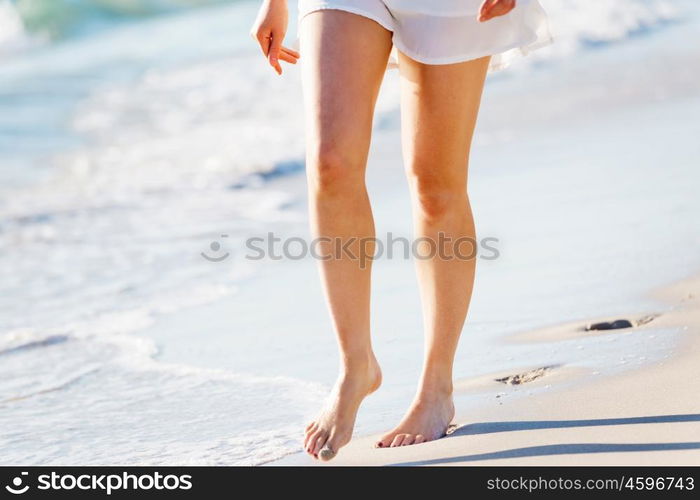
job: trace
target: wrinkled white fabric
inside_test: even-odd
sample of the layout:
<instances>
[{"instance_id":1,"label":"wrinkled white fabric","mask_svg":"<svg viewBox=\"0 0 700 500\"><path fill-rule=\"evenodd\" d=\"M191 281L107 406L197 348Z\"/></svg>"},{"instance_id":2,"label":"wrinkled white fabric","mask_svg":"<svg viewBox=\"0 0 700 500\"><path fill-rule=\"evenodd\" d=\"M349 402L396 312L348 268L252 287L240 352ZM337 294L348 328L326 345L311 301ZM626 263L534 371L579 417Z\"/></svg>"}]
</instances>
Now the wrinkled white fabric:
<instances>
[{"instance_id":1,"label":"wrinkled white fabric","mask_svg":"<svg viewBox=\"0 0 700 500\"><path fill-rule=\"evenodd\" d=\"M490 70L502 69L513 59L552 42L546 14L538 0L517 0L515 8L507 14L482 23L477 21L477 16L482 0L299 0L299 21L311 12L327 9L341 10L361 15L375 21L393 33L394 49L390 65L396 65L396 49L417 61L427 64L447 64L465 61L491 55Z\"/></svg>"}]
</instances>

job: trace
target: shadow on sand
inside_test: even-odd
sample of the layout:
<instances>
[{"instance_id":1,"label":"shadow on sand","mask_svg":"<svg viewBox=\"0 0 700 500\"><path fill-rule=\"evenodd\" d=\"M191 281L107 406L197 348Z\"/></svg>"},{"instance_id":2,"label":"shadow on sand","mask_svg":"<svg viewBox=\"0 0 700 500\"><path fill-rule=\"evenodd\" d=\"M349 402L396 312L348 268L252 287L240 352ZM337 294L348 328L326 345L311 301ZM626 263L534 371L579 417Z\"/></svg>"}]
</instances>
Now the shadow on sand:
<instances>
[{"instance_id":1,"label":"shadow on sand","mask_svg":"<svg viewBox=\"0 0 700 500\"><path fill-rule=\"evenodd\" d=\"M395 466L436 465L463 462L552 455L596 453L654 451L683 450L700 449L700 442L672 442L668 443L573 443L533 446L476 454L391 464ZM444 439L464 436L505 432L580 427L660 423L700 422L700 414L681 414L638 417L573 420L490 422L476 423L459 427Z\"/></svg>"}]
</instances>

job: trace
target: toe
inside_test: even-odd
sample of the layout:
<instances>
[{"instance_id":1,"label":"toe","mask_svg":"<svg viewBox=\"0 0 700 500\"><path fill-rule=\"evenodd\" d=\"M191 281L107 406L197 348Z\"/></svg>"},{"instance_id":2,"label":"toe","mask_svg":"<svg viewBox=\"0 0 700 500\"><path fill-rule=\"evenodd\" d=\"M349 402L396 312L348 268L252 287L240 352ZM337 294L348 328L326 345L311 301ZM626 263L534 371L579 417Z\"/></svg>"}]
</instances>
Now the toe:
<instances>
[{"instance_id":1,"label":"toe","mask_svg":"<svg viewBox=\"0 0 700 500\"><path fill-rule=\"evenodd\" d=\"M319 429L312 434L307 441L305 447L306 451L311 455L314 455L315 444L322 434L323 430Z\"/></svg>"},{"instance_id":2,"label":"toe","mask_svg":"<svg viewBox=\"0 0 700 500\"><path fill-rule=\"evenodd\" d=\"M414 444L419 444L425 442L426 440L424 436L420 434L417 434L415 438Z\"/></svg>"},{"instance_id":3,"label":"toe","mask_svg":"<svg viewBox=\"0 0 700 500\"><path fill-rule=\"evenodd\" d=\"M389 447L396 435L397 434L393 432L383 436L380 440L375 443L375 447L378 448L385 448Z\"/></svg>"},{"instance_id":4,"label":"toe","mask_svg":"<svg viewBox=\"0 0 700 500\"><path fill-rule=\"evenodd\" d=\"M310 430L316 426L316 422L315 421L311 421L305 428L305 431L308 433Z\"/></svg>"},{"instance_id":5,"label":"toe","mask_svg":"<svg viewBox=\"0 0 700 500\"><path fill-rule=\"evenodd\" d=\"M408 446L414 444L415 438L415 436L413 435L408 434L407 436L406 434L401 444L401 446Z\"/></svg>"},{"instance_id":6,"label":"toe","mask_svg":"<svg viewBox=\"0 0 700 500\"><path fill-rule=\"evenodd\" d=\"M330 434L324 446L320 451L319 457L323 460L329 460L333 458L341 448L349 442L349 435L345 432L339 432L335 428Z\"/></svg>"},{"instance_id":7,"label":"toe","mask_svg":"<svg viewBox=\"0 0 700 500\"><path fill-rule=\"evenodd\" d=\"M399 434L397 435L396 435L391 443L390 447L397 447L401 446L401 444L406 435L404 434Z\"/></svg>"},{"instance_id":8,"label":"toe","mask_svg":"<svg viewBox=\"0 0 700 500\"><path fill-rule=\"evenodd\" d=\"M328 444L330 443L326 443L319 453L319 458L324 461L328 461L335 457L336 453L336 451Z\"/></svg>"},{"instance_id":9,"label":"toe","mask_svg":"<svg viewBox=\"0 0 700 500\"><path fill-rule=\"evenodd\" d=\"M317 458L320 451L326 443L328 439L328 433L325 431L321 431L313 446L312 455Z\"/></svg>"},{"instance_id":10,"label":"toe","mask_svg":"<svg viewBox=\"0 0 700 500\"><path fill-rule=\"evenodd\" d=\"M310 429L305 432L304 443L304 448L307 449L311 440L318 428L315 423Z\"/></svg>"}]
</instances>

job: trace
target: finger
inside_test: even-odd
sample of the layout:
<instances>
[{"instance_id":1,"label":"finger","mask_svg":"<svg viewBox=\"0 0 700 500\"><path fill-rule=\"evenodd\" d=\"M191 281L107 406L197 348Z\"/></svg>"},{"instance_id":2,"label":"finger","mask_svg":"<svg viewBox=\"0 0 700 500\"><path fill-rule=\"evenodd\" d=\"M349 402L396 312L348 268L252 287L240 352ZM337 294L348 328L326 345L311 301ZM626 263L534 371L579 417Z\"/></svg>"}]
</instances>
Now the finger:
<instances>
[{"instance_id":1,"label":"finger","mask_svg":"<svg viewBox=\"0 0 700 500\"><path fill-rule=\"evenodd\" d=\"M282 49L282 51L297 58L301 57L300 56L300 53L297 51L288 47L283 46Z\"/></svg>"},{"instance_id":2,"label":"finger","mask_svg":"<svg viewBox=\"0 0 700 500\"><path fill-rule=\"evenodd\" d=\"M515 0L486 0L482 6L479 18L479 22L483 22L492 19L492 18L504 15L511 11L515 6Z\"/></svg>"},{"instance_id":3,"label":"finger","mask_svg":"<svg viewBox=\"0 0 700 500\"><path fill-rule=\"evenodd\" d=\"M273 33L272 36L270 47L268 55L268 59L271 66L275 69L278 74L282 74L282 69L279 62L280 53L282 45L282 38L279 34Z\"/></svg>"},{"instance_id":4,"label":"finger","mask_svg":"<svg viewBox=\"0 0 700 500\"><path fill-rule=\"evenodd\" d=\"M287 48L287 47L282 46L280 52L280 58L283 54L290 58L296 59L300 59L300 54L297 52Z\"/></svg>"},{"instance_id":5,"label":"finger","mask_svg":"<svg viewBox=\"0 0 700 500\"><path fill-rule=\"evenodd\" d=\"M290 64L297 64L297 62L298 60L282 53L281 52L279 60Z\"/></svg>"},{"instance_id":6,"label":"finger","mask_svg":"<svg viewBox=\"0 0 700 500\"><path fill-rule=\"evenodd\" d=\"M298 58L296 58L282 51L281 53L280 51L280 60L292 64L296 64L298 60Z\"/></svg>"},{"instance_id":7,"label":"finger","mask_svg":"<svg viewBox=\"0 0 700 500\"><path fill-rule=\"evenodd\" d=\"M271 39L271 33L268 31L259 31L252 36L257 40L260 47L264 55L267 57L270 49Z\"/></svg>"},{"instance_id":8,"label":"finger","mask_svg":"<svg viewBox=\"0 0 700 500\"><path fill-rule=\"evenodd\" d=\"M506 14L514 8L515 4L515 0L502 0L497 3L490 9L489 14L491 18L501 16Z\"/></svg>"},{"instance_id":9,"label":"finger","mask_svg":"<svg viewBox=\"0 0 700 500\"><path fill-rule=\"evenodd\" d=\"M292 64L296 64L296 63L299 59L299 58L287 53L283 51L280 51L279 58L279 59Z\"/></svg>"},{"instance_id":10,"label":"finger","mask_svg":"<svg viewBox=\"0 0 700 500\"><path fill-rule=\"evenodd\" d=\"M479 21L483 21L487 19L487 16L488 12L492 7L494 3L498 1L499 0L484 0L479 10L478 19Z\"/></svg>"}]
</instances>

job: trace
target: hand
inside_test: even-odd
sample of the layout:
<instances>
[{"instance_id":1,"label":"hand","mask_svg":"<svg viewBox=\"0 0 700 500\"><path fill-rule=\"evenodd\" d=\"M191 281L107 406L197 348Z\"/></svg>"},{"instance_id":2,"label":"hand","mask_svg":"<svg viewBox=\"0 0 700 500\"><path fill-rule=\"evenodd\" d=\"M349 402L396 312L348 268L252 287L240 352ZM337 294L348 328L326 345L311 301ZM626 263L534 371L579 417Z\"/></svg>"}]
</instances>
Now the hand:
<instances>
[{"instance_id":1,"label":"hand","mask_svg":"<svg viewBox=\"0 0 700 500\"><path fill-rule=\"evenodd\" d=\"M479 22L484 22L496 17L504 15L511 11L516 6L516 0L484 0L480 8L479 13L477 18Z\"/></svg>"},{"instance_id":2,"label":"hand","mask_svg":"<svg viewBox=\"0 0 700 500\"><path fill-rule=\"evenodd\" d=\"M295 64L300 56L299 53L281 45L287 30L288 20L287 0L264 0L259 12L256 20L251 30L251 36L257 40L261 48L269 63L280 76L282 73L282 68L279 61L284 61L288 63Z\"/></svg>"}]
</instances>

